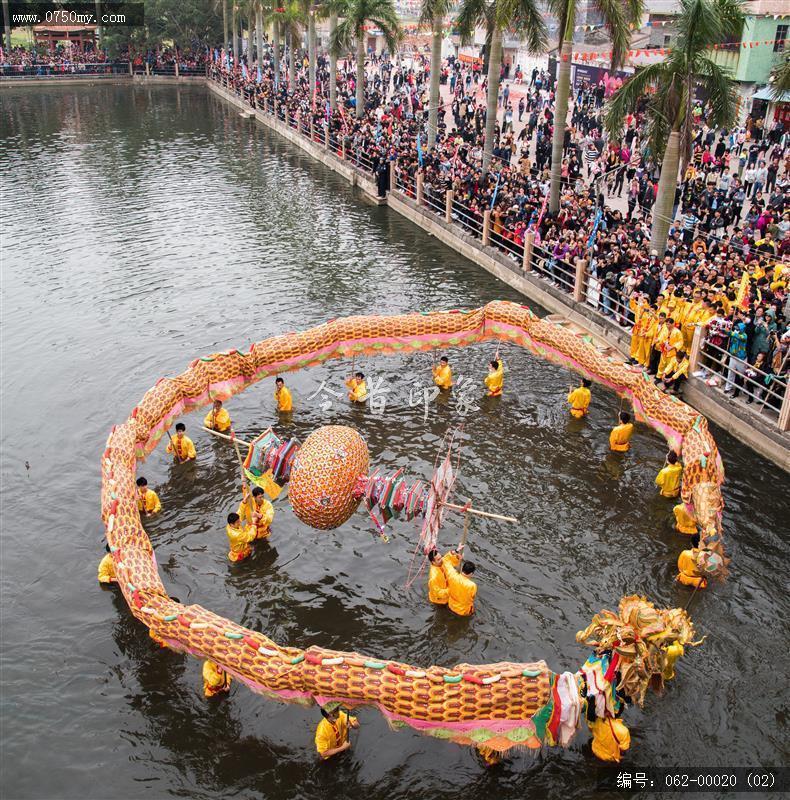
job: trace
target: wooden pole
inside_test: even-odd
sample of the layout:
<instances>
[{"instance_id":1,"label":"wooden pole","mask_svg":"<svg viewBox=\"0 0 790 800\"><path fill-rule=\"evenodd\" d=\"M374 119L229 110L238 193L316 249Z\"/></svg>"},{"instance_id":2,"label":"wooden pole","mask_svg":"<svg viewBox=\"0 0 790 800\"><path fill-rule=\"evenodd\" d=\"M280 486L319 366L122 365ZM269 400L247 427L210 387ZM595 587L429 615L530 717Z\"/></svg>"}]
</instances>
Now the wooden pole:
<instances>
[{"instance_id":1,"label":"wooden pole","mask_svg":"<svg viewBox=\"0 0 790 800\"><path fill-rule=\"evenodd\" d=\"M169 431L166 431L168 437L171 444L173 448L173 452L175 456L177 463L181 464L183 463L179 455L176 447L172 437Z\"/></svg>"},{"instance_id":2,"label":"wooden pole","mask_svg":"<svg viewBox=\"0 0 790 800\"><path fill-rule=\"evenodd\" d=\"M248 447L253 447L252 443L245 441L211 429L204 426L201 426L204 431L206 431L215 436L222 439L244 445Z\"/></svg>"},{"instance_id":3,"label":"wooden pole","mask_svg":"<svg viewBox=\"0 0 790 800\"><path fill-rule=\"evenodd\" d=\"M442 506L451 510L462 512L482 517L489 518L512 523L519 523L518 519L509 516L496 514L491 512L487 512L473 508L450 503L441 503Z\"/></svg>"},{"instance_id":4,"label":"wooden pole","mask_svg":"<svg viewBox=\"0 0 790 800\"><path fill-rule=\"evenodd\" d=\"M462 536L461 541L459 544L458 550L460 553L463 549L466 543L469 527L469 514L467 511L464 515L464 524Z\"/></svg>"}]
</instances>

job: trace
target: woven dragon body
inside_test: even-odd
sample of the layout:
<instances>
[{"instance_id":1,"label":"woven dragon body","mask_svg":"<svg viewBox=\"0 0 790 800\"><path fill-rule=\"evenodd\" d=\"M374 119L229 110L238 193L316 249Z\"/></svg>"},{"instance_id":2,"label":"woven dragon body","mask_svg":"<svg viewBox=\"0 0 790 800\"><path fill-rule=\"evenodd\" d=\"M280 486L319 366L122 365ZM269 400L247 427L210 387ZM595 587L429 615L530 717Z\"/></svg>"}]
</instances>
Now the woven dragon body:
<instances>
[{"instance_id":1,"label":"woven dragon body","mask_svg":"<svg viewBox=\"0 0 790 800\"><path fill-rule=\"evenodd\" d=\"M720 576L726 571L721 532L723 466L706 420L686 404L663 393L640 372L601 352L594 344L560 326L538 319L526 306L496 300L476 310L388 316L358 316L338 319L302 332L273 337L252 345L245 354L235 349L194 360L180 376L160 379L144 396L129 418L110 433L102 461L102 517L113 556L118 583L134 616L148 626L152 635L172 648L214 661L255 691L287 701L306 703L339 700L349 705L375 704L393 724L407 724L418 730L463 744L485 745L501 752L513 746L535 747L557 743L559 726L564 722L557 675L542 662L422 668L351 653L286 647L196 605L184 606L170 599L157 571L153 550L138 513L135 477L137 460L147 457L177 417L219 399L225 400L263 378L361 354L385 355L464 346L492 339L510 342L605 385L630 399L638 417L662 433L683 460L682 499L702 527L702 549L720 556L715 562ZM640 693L661 667L663 648L675 641L685 645L693 632L689 625L671 627L657 637L651 668L640 673ZM625 665L628 655L625 651L617 656Z\"/></svg>"}]
</instances>

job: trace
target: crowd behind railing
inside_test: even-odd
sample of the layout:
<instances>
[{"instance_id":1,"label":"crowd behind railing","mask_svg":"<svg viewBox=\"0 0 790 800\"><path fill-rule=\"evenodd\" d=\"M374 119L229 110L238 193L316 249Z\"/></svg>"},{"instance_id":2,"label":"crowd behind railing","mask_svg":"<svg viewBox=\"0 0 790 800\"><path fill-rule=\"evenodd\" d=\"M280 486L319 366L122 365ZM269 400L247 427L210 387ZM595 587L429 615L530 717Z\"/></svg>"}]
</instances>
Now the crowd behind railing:
<instances>
[{"instance_id":1,"label":"crowd behind railing","mask_svg":"<svg viewBox=\"0 0 790 800\"><path fill-rule=\"evenodd\" d=\"M15 78L44 76L49 77L80 75L154 74L162 75L204 76L206 72L207 54L205 48L160 48L138 52L123 50L113 57L104 50L88 43L82 50L73 43L49 48L42 46L30 48L16 46L8 50L0 47L0 77Z\"/></svg>"}]
</instances>

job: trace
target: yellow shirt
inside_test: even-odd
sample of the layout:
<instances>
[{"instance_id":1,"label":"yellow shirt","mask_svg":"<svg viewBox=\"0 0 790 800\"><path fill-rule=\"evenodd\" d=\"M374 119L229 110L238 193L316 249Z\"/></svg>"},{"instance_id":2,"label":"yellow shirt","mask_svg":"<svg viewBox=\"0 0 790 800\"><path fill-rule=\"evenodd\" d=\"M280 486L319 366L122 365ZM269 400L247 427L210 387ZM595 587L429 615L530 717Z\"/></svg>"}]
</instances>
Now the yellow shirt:
<instances>
[{"instance_id":1,"label":"yellow shirt","mask_svg":"<svg viewBox=\"0 0 790 800\"><path fill-rule=\"evenodd\" d=\"M348 740L348 734L349 724L357 722L355 717L349 717L347 713L341 711L338 715L338 719L333 723L324 718L318 724L315 735L315 744L317 752L324 758L324 754L327 750L334 749L338 747Z\"/></svg>"},{"instance_id":2,"label":"yellow shirt","mask_svg":"<svg viewBox=\"0 0 790 800\"><path fill-rule=\"evenodd\" d=\"M626 452L630 447L630 440L633 434L634 424L630 423L621 424L613 428L610 434L610 450L617 452Z\"/></svg>"},{"instance_id":3,"label":"yellow shirt","mask_svg":"<svg viewBox=\"0 0 790 800\"><path fill-rule=\"evenodd\" d=\"M174 453L181 462L196 459L196 452L194 444L190 438L185 435L180 436L176 435L171 442L168 443L166 450L168 454Z\"/></svg>"},{"instance_id":4,"label":"yellow shirt","mask_svg":"<svg viewBox=\"0 0 790 800\"><path fill-rule=\"evenodd\" d=\"M151 514L158 513L162 508L160 500L157 494L152 490L146 488L145 492L141 492L138 490L137 502L139 511Z\"/></svg>"},{"instance_id":5,"label":"yellow shirt","mask_svg":"<svg viewBox=\"0 0 790 800\"><path fill-rule=\"evenodd\" d=\"M270 534L270 528L274 515L274 511L273 506L269 500L262 496L255 499L255 510L262 516L257 522L257 530L255 538L260 539L267 538ZM247 499L243 499L238 507L237 512L242 522L248 525L252 524L252 518L250 505Z\"/></svg>"},{"instance_id":6,"label":"yellow shirt","mask_svg":"<svg viewBox=\"0 0 790 800\"><path fill-rule=\"evenodd\" d=\"M666 465L658 474L655 480L655 484L660 488L660 492L662 496L670 498L679 496L682 473L682 465L678 463Z\"/></svg>"},{"instance_id":7,"label":"yellow shirt","mask_svg":"<svg viewBox=\"0 0 790 800\"><path fill-rule=\"evenodd\" d=\"M433 377L435 385L444 390L450 389L452 386L452 371L449 365L439 364L433 368Z\"/></svg>"},{"instance_id":8,"label":"yellow shirt","mask_svg":"<svg viewBox=\"0 0 790 800\"><path fill-rule=\"evenodd\" d=\"M676 529L681 533L689 535L693 535L697 533L697 527L696 522L693 516L689 514L684 503L674 505L673 512L676 522Z\"/></svg>"},{"instance_id":9,"label":"yellow shirt","mask_svg":"<svg viewBox=\"0 0 790 800\"><path fill-rule=\"evenodd\" d=\"M285 385L280 388L275 390L275 399L277 403L277 408L278 412L291 412L293 409L293 405L292 396L289 390Z\"/></svg>"},{"instance_id":10,"label":"yellow shirt","mask_svg":"<svg viewBox=\"0 0 790 800\"><path fill-rule=\"evenodd\" d=\"M351 378L346 381L346 385L349 389L349 399L353 402L364 403L367 398L368 394L366 383L364 379Z\"/></svg>"},{"instance_id":11,"label":"yellow shirt","mask_svg":"<svg viewBox=\"0 0 790 800\"><path fill-rule=\"evenodd\" d=\"M579 418L587 414L588 408L591 401L591 393L589 389L585 387L578 387L570 392L567 397L567 401L571 406L571 414L575 417Z\"/></svg>"},{"instance_id":12,"label":"yellow shirt","mask_svg":"<svg viewBox=\"0 0 790 800\"><path fill-rule=\"evenodd\" d=\"M461 616L470 616L474 611L474 601L477 590L477 586L472 579L458 572L449 559L443 561L443 566L448 585L448 603L450 610Z\"/></svg>"},{"instance_id":13,"label":"yellow shirt","mask_svg":"<svg viewBox=\"0 0 790 800\"><path fill-rule=\"evenodd\" d=\"M107 553L100 562L98 568L98 581L103 584L115 582L116 580L116 576L114 566L114 561L111 553Z\"/></svg>"},{"instance_id":14,"label":"yellow shirt","mask_svg":"<svg viewBox=\"0 0 790 800\"><path fill-rule=\"evenodd\" d=\"M216 414L212 408L204 419L204 427L221 432L224 432L230 429L231 425L231 419L227 410L223 407Z\"/></svg>"},{"instance_id":15,"label":"yellow shirt","mask_svg":"<svg viewBox=\"0 0 790 800\"><path fill-rule=\"evenodd\" d=\"M433 604L447 605L449 597L448 582L442 566L436 566L431 563L428 580L429 600ZM443 561L446 559L456 567L461 559L457 556L449 553L443 556Z\"/></svg>"},{"instance_id":16,"label":"yellow shirt","mask_svg":"<svg viewBox=\"0 0 790 800\"><path fill-rule=\"evenodd\" d=\"M677 350L683 349L684 345L684 341L682 332L677 327L673 327L671 330L667 329L666 334L663 340L663 352L667 357L675 355Z\"/></svg>"},{"instance_id":17,"label":"yellow shirt","mask_svg":"<svg viewBox=\"0 0 790 800\"><path fill-rule=\"evenodd\" d=\"M237 527L227 523L226 532L230 546L228 557L231 561L240 561L247 557L252 553L252 549L249 543L256 539L256 529L250 526L243 527L239 524Z\"/></svg>"},{"instance_id":18,"label":"yellow shirt","mask_svg":"<svg viewBox=\"0 0 790 800\"><path fill-rule=\"evenodd\" d=\"M489 372L484 380L485 385L488 390L488 396L498 396L502 394L504 378L504 367L502 362L500 362L499 367L495 370Z\"/></svg>"}]
</instances>

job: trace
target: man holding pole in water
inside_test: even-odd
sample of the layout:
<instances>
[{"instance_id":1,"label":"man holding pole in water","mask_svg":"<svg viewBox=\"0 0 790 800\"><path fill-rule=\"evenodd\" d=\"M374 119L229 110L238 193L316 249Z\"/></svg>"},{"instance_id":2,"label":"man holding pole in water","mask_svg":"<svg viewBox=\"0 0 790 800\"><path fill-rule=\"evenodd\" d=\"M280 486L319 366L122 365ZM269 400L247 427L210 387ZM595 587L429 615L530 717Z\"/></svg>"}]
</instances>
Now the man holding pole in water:
<instances>
[{"instance_id":1,"label":"man holding pole in water","mask_svg":"<svg viewBox=\"0 0 790 800\"><path fill-rule=\"evenodd\" d=\"M489 362L489 370L484 382L487 389L487 396L492 397L497 396L501 396L503 390L504 376L504 367L501 361L496 358Z\"/></svg>"},{"instance_id":2,"label":"man holding pole in water","mask_svg":"<svg viewBox=\"0 0 790 800\"><path fill-rule=\"evenodd\" d=\"M227 432L231 427L231 419L227 410L223 408L223 404L221 400L214 400L212 409L206 416L203 423L205 427L211 430L222 432Z\"/></svg>"},{"instance_id":3,"label":"man holding pole in water","mask_svg":"<svg viewBox=\"0 0 790 800\"><path fill-rule=\"evenodd\" d=\"M248 525L254 524L256 532L255 539L259 540L268 538L271 532L270 528L274 515L274 510L272 504L264 495L264 491L260 486L255 486L250 494L248 487L244 483L243 488L243 497L237 512L241 520Z\"/></svg>"},{"instance_id":4,"label":"man holding pole in water","mask_svg":"<svg viewBox=\"0 0 790 800\"><path fill-rule=\"evenodd\" d=\"M475 565L469 561L463 561L460 574L454 565L460 563L463 545L459 545L458 551L448 554L450 557L442 559L441 565L447 581L448 589L448 605L451 611L460 616L471 616L474 612L474 602L478 587L471 577L475 571Z\"/></svg>"},{"instance_id":5,"label":"man holding pole in water","mask_svg":"<svg viewBox=\"0 0 790 800\"><path fill-rule=\"evenodd\" d=\"M323 719L318 724L315 735L315 747L322 760L326 760L349 749L351 745L349 734L350 728L359 728L359 723L357 718L349 715L347 711L342 710L339 703L331 702L320 708Z\"/></svg>"},{"instance_id":6,"label":"man holding pole in water","mask_svg":"<svg viewBox=\"0 0 790 800\"><path fill-rule=\"evenodd\" d=\"M452 379L452 371L449 365L448 357L442 356L439 361L439 365L434 365L432 370L434 383L442 391L450 390L453 384Z\"/></svg>"},{"instance_id":7,"label":"man holding pole in water","mask_svg":"<svg viewBox=\"0 0 790 800\"><path fill-rule=\"evenodd\" d=\"M449 592L447 579L442 565L445 559L449 560L456 568L460 562L460 558L456 553L450 552L443 556L434 548L428 554L430 565L428 582L429 600L432 603L438 605L447 605L449 600Z\"/></svg>"},{"instance_id":8,"label":"man holding pole in water","mask_svg":"<svg viewBox=\"0 0 790 800\"><path fill-rule=\"evenodd\" d=\"M579 419L587 415L591 397L590 387L591 381L583 378L579 387L570 390L566 401L571 405L570 412L572 416Z\"/></svg>"},{"instance_id":9,"label":"man holding pole in water","mask_svg":"<svg viewBox=\"0 0 790 800\"><path fill-rule=\"evenodd\" d=\"M277 411L280 413L287 413L293 411L293 405L292 396L289 390L285 385L283 377L277 377L275 381L275 392L274 394L277 405Z\"/></svg>"},{"instance_id":10,"label":"man holding pole in water","mask_svg":"<svg viewBox=\"0 0 790 800\"><path fill-rule=\"evenodd\" d=\"M176 437L170 441L166 448L166 452L173 455L178 463L183 463L196 459L196 450L194 444L190 438L185 435L186 426L182 423L177 423L175 427L176 429Z\"/></svg>"}]
</instances>

